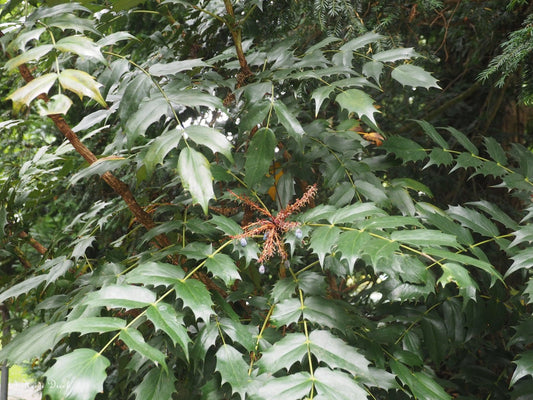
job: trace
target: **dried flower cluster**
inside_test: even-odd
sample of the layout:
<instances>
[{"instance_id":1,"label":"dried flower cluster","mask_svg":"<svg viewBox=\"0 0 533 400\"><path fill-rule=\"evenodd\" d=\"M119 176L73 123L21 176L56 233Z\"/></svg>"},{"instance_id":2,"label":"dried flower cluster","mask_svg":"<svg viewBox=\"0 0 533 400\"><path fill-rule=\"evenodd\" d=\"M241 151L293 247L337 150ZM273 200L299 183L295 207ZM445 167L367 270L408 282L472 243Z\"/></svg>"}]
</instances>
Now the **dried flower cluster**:
<instances>
[{"instance_id":1,"label":"dried flower cluster","mask_svg":"<svg viewBox=\"0 0 533 400\"><path fill-rule=\"evenodd\" d=\"M265 218L257 220L243 227L244 232L242 234L231 236L234 239L240 240L242 245L242 239L262 234L265 239L262 252L257 262L261 264L274 256L277 252L283 260L287 260L288 256L281 236L290 230L297 228L300 223L293 221L287 221L287 218L307 205L316 194L317 190L316 184L308 187L305 193L297 200L273 216L269 210L257 204L245 196L241 196L231 192L236 198L246 205L262 214Z\"/></svg>"}]
</instances>

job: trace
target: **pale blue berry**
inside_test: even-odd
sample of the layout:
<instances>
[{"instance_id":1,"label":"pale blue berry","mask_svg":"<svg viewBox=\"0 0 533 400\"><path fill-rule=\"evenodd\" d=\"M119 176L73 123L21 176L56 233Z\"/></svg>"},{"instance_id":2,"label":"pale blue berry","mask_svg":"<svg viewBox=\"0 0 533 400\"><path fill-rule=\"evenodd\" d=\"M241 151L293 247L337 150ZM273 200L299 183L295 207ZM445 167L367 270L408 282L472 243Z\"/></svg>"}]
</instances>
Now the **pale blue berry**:
<instances>
[{"instance_id":1,"label":"pale blue berry","mask_svg":"<svg viewBox=\"0 0 533 400\"><path fill-rule=\"evenodd\" d=\"M264 274L266 271L266 269L264 265L262 264L258 267L258 271L260 274Z\"/></svg>"},{"instance_id":2,"label":"pale blue berry","mask_svg":"<svg viewBox=\"0 0 533 400\"><path fill-rule=\"evenodd\" d=\"M263 240L266 241L269 235L269 233L270 232L266 231L263 236Z\"/></svg>"},{"instance_id":3,"label":"pale blue berry","mask_svg":"<svg viewBox=\"0 0 533 400\"><path fill-rule=\"evenodd\" d=\"M302 229L298 228L295 230L295 234L296 238L301 239L302 239L303 235Z\"/></svg>"},{"instance_id":4,"label":"pale blue berry","mask_svg":"<svg viewBox=\"0 0 533 400\"><path fill-rule=\"evenodd\" d=\"M240 244L242 247L246 247L247 245L247 240L245 238L241 238L240 240Z\"/></svg>"}]
</instances>

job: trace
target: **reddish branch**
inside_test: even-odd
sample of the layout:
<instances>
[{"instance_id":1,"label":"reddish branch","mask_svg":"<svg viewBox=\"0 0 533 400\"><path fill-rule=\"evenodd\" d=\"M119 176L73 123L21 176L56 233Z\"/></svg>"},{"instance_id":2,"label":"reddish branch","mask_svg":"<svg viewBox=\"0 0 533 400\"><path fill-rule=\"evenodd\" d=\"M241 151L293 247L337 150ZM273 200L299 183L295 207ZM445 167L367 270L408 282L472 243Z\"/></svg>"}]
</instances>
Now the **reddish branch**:
<instances>
[{"instance_id":1,"label":"reddish branch","mask_svg":"<svg viewBox=\"0 0 533 400\"><path fill-rule=\"evenodd\" d=\"M157 226L151 217L138 203L130 189L129 186L108 171L103 174L102 178L125 202L137 221L143 225L149 231ZM78 153L90 164L96 162L97 158L90 149L85 146L62 116L58 114L50 115L49 116L59 130L67 139ZM193 276L197 279L201 281L211 290L215 290L225 297L227 293L219 287L205 274L198 272ZM162 248L169 247L171 243L168 237L164 234L155 235L156 246ZM21 75L27 83L34 79L33 75L25 64L21 64L18 68ZM169 260L177 266L180 262L178 257L171 255ZM49 97L44 93L37 97L48 103ZM4 35L0 30L0 38ZM32 243L30 238L30 244Z\"/></svg>"}]
</instances>

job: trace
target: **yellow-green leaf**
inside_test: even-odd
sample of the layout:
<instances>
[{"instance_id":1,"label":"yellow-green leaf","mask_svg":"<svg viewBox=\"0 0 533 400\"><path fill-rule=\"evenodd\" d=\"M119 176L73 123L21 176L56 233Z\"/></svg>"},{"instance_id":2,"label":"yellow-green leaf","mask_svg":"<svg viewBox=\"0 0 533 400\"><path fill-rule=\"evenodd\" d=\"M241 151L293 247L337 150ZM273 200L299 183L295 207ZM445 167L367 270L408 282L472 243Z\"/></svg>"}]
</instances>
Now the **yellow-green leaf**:
<instances>
[{"instance_id":1,"label":"yellow-green leaf","mask_svg":"<svg viewBox=\"0 0 533 400\"><path fill-rule=\"evenodd\" d=\"M41 94L47 94L57 78L57 74L53 73L49 73L41 76L31 81L24 86L18 89L6 98L13 100L13 108L15 113L17 113L23 105L29 106L32 100Z\"/></svg>"},{"instance_id":2,"label":"yellow-green leaf","mask_svg":"<svg viewBox=\"0 0 533 400\"><path fill-rule=\"evenodd\" d=\"M85 96L92 98L104 107L108 107L106 103L99 91L99 87L103 86L94 80L96 79L84 71L70 69L66 69L59 74L59 81L62 87L75 93L82 99Z\"/></svg>"}]
</instances>

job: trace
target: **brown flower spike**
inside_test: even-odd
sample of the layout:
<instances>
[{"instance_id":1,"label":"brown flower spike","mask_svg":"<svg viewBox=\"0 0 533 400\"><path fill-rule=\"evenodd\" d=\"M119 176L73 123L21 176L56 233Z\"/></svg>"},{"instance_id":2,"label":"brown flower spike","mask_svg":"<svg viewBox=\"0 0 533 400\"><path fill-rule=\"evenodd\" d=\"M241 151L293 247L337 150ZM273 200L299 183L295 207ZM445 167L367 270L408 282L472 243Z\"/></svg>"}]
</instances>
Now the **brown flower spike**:
<instances>
[{"instance_id":1,"label":"brown flower spike","mask_svg":"<svg viewBox=\"0 0 533 400\"><path fill-rule=\"evenodd\" d=\"M276 252L281 256L282 260L286 260L288 256L283 242L281 236L290 230L297 227L300 223L293 221L287 221L287 218L307 205L316 194L317 190L316 184L308 187L306 191L301 198L290 204L274 216L268 209L257 204L245 196L238 195L230 191L231 194L248 206L266 217L267 218L257 220L243 227L244 233L231 236L231 238L240 240L257 235L263 234L265 238L263 249L258 261L259 265L263 263L274 256Z\"/></svg>"}]
</instances>

